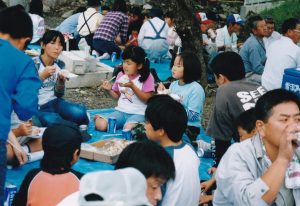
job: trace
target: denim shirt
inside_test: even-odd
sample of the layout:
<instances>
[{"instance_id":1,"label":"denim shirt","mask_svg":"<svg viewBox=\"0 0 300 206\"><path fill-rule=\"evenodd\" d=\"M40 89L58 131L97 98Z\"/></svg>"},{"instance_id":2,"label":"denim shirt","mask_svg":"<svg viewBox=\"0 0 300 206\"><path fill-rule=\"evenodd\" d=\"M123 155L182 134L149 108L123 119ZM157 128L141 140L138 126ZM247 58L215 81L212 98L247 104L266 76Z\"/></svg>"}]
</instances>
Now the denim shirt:
<instances>
[{"instance_id":1,"label":"denim shirt","mask_svg":"<svg viewBox=\"0 0 300 206\"><path fill-rule=\"evenodd\" d=\"M233 205L240 206L248 206L252 205L259 206L265 206L269 205L261 198L269 189L268 185L261 179L261 177L267 169L263 161L263 151L260 137L257 135L240 143L233 144L224 155L218 167L216 176L217 188L214 195L214 201L213 199L214 206L229 206ZM293 190L287 189L283 183L275 201L270 205L287 206L300 205L300 189L295 189Z\"/></svg>"}]
</instances>

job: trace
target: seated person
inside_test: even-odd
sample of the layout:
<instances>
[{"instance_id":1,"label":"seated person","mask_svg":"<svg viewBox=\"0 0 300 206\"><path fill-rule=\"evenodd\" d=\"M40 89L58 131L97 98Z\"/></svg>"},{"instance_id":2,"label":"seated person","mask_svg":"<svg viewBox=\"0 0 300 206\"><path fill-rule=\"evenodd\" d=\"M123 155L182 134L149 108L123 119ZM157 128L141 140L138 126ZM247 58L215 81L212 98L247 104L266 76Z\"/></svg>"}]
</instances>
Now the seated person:
<instances>
[{"instance_id":1,"label":"seated person","mask_svg":"<svg viewBox=\"0 0 300 206\"><path fill-rule=\"evenodd\" d=\"M187 114L183 106L178 102L167 95L156 95L149 100L145 115L145 128L147 137L152 140L163 146L173 159L175 166L176 175L174 180L169 180L166 184L166 190L162 201L162 205L182 206L187 205L191 206L198 205L200 194L200 180L198 170L200 162L198 157L192 147L182 141L182 136L186 129L188 120Z\"/></svg>"},{"instance_id":2,"label":"seated person","mask_svg":"<svg viewBox=\"0 0 300 206\"><path fill-rule=\"evenodd\" d=\"M209 121L207 128L207 134L215 139L216 149L216 163L218 164L221 158L231 144L231 140L238 141L239 139L234 122L234 121L242 112L254 107L258 98L263 95L266 91L263 87L256 83L247 81L245 78L244 64L240 56L234 52L224 52L217 55L213 60L211 64L211 68L214 74L216 82L218 86L214 109Z\"/></svg>"},{"instance_id":3,"label":"seated person","mask_svg":"<svg viewBox=\"0 0 300 206\"><path fill-rule=\"evenodd\" d=\"M162 20L163 13L162 13L161 9L157 8L152 8L149 14L151 18L143 24L140 30L138 37L138 45L142 47L145 51L147 53L147 57L151 60L149 61L159 62L161 58L167 54L169 46L168 41L167 43L168 26L165 21Z\"/></svg>"},{"instance_id":4,"label":"seated person","mask_svg":"<svg viewBox=\"0 0 300 206\"><path fill-rule=\"evenodd\" d=\"M196 138L200 133L201 123L201 119L205 98L205 94L204 90L201 85L197 82L201 77L201 70L202 72L201 64L196 54L191 52L182 52L176 56L172 70L172 77L177 81L173 81L170 86L168 92L172 95L176 95L177 99L184 107L187 113L188 117L188 124L187 128L186 133L190 140L190 142L195 142ZM158 93L166 91L164 86L161 82L158 87Z\"/></svg>"},{"instance_id":5,"label":"seated person","mask_svg":"<svg viewBox=\"0 0 300 206\"><path fill-rule=\"evenodd\" d=\"M151 205L147 199L146 194L146 180L141 172L134 168L125 168L112 171L104 171L92 172L87 174L83 176L80 182L80 187L79 191L72 194L67 197L56 206L86 206L90 205L99 206L116 206L120 205L125 206L149 206Z\"/></svg>"},{"instance_id":6,"label":"seated person","mask_svg":"<svg viewBox=\"0 0 300 206\"><path fill-rule=\"evenodd\" d=\"M113 85L108 81L104 81L101 87L110 95L113 99L118 100L118 104L114 112L106 116L95 115L94 119L95 121L95 129L102 131L106 131L108 123L108 118L112 117L116 118L116 129L124 128L125 129L132 129L138 123L144 122L144 115L146 107L146 103L152 95L154 91L154 79L151 73L150 74L149 62L143 49L139 47L135 46L126 47L122 55L123 61L123 71L119 72L116 79L115 83Z\"/></svg>"},{"instance_id":7,"label":"seated person","mask_svg":"<svg viewBox=\"0 0 300 206\"><path fill-rule=\"evenodd\" d=\"M78 128L76 127L61 125L53 125L46 129L43 135L42 144L44 152L44 156L42 159L40 168L29 171L22 183L19 191L15 196L12 204L16 206L29 205L55 205L67 196L79 190L79 179L83 176L79 173L72 170L71 166L76 163L79 158L80 150L80 146L82 142L82 137Z\"/></svg>"},{"instance_id":8,"label":"seated person","mask_svg":"<svg viewBox=\"0 0 300 206\"><path fill-rule=\"evenodd\" d=\"M161 201L163 195L161 189L161 187L165 182L175 178L175 168L174 163L172 159L166 151L160 146L153 141L145 140L146 141L136 142L131 144L124 149L120 155L114 169L118 169L130 167L136 168L138 170L144 175L147 181L147 188L146 195L151 205L157 205L159 201Z\"/></svg>"},{"instance_id":9,"label":"seated person","mask_svg":"<svg viewBox=\"0 0 300 206\"><path fill-rule=\"evenodd\" d=\"M93 44L94 48L99 54L101 59L109 59L113 52L116 52L117 58L119 58L121 54L121 50L118 45L125 45L126 41L129 23L127 13L127 8L125 0L115 0L113 5L111 11L107 13L101 23L97 29L93 38Z\"/></svg>"},{"instance_id":10,"label":"seated person","mask_svg":"<svg viewBox=\"0 0 300 206\"><path fill-rule=\"evenodd\" d=\"M41 48L42 46L41 56L37 57L33 59L39 74L39 76L42 81L42 85L39 91L39 108L37 116L42 126L47 127L55 123L68 124L87 125L89 121L85 107L81 105L65 101L62 97L64 94L66 77L62 71L65 64L61 61L57 60L58 57L61 53L65 44L63 35L58 31L52 30L48 30L44 35L41 41Z\"/></svg>"},{"instance_id":11,"label":"seated person","mask_svg":"<svg viewBox=\"0 0 300 206\"><path fill-rule=\"evenodd\" d=\"M31 120L26 122L22 122L18 119L17 115L13 112L11 116L11 130L9 134L7 145L7 163L14 166L18 165L22 165L24 164L29 160L28 157L31 158L33 154L38 154L35 152L43 150L42 149L42 138L31 138L28 136L32 135L33 130L32 129L32 124ZM42 157L43 153L42 151L40 154L40 158Z\"/></svg>"},{"instance_id":12,"label":"seated person","mask_svg":"<svg viewBox=\"0 0 300 206\"><path fill-rule=\"evenodd\" d=\"M294 153L299 146L297 142L297 137L300 131L300 104L299 97L292 93L285 90L277 89L268 92L259 98L255 106L256 125L257 133L255 136L240 143L233 144L224 155L218 167L216 178L217 188L214 194L213 204L217 206L228 205L244 206L257 205L287 205L291 206L300 204L300 190L295 183L299 183L299 171L295 170L295 164L299 164L299 153Z\"/></svg>"},{"instance_id":13,"label":"seated person","mask_svg":"<svg viewBox=\"0 0 300 206\"><path fill-rule=\"evenodd\" d=\"M241 142L254 136L257 132L255 126L256 121L255 116L255 112L254 108L252 108L240 114L237 118L235 122L236 122L236 126L240 138L240 142ZM215 167L213 167L209 169L209 173L213 173L213 174L212 178L206 181L201 183L201 188L203 192L203 194L201 194L200 200L200 204L210 203L213 199L213 195L206 195L206 193L214 187L216 182L215 176L216 172L217 171Z\"/></svg>"}]
</instances>

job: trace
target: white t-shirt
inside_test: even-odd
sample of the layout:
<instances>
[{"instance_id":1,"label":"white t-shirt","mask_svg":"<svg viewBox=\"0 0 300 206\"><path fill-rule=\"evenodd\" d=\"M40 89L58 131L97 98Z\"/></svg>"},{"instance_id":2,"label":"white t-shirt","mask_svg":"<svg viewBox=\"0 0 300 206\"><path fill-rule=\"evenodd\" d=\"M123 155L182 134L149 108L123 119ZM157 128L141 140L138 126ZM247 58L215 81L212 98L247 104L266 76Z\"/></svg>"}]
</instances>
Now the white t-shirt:
<instances>
[{"instance_id":1,"label":"white t-shirt","mask_svg":"<svg viewBox=\"0 0 300 206\"><path fill-rule=\"evenodd\" d=\"M268 37L264 37L263 40L266 50L267 50L270 45L276 40L277 40L281 38L281 34L276 31L273 31L270 37L266 38Z\"/></svg>"},{"instance_id":2,"label":"white t-shirt","mask_svg":"<svg viewBox=\"0 0 300 206\"><path fill-rule=\"evenodd\" d=\"M78 19L77 31L78 31L81 36L85 36L90 34L89 30L90 29L91 33L95 33L96 30L99 26L104 17L103 16L103 15L98 12L95 8L88 8L85 12L81 13ZM85 24L84 16L84 14L87 21L87 24ZM87 19L90 18L89 20ZM87 26L88 23L88 27ZM88 28L89 27L89 29Z\"/></svg>"},{"instance_id":3,"label":"white t-shirt","mask_svg":"<svg viewBox=\"0 0 300 206\"><path fill-rule=\"evenodd\" d=\"M40 15L32 14L29 13L30 16L33 24L33 35L32 39L30 43L34 43L38 41L40 39L41 39L45 32L45 25L44 18L39 16Z\"/></svg>"},{"instance_id":4,"label":"white t-shirt","mask_svg":"<svg viewBox=\"0 0 300 206\"><path fill-rule=\"evenodd\" d=\"M267 59L262 77L262 84L267 90L271 90L276 89L281 87L284 71L287 68L296 68L300 67L300 48L289 38L283 35L281 38L272 43L267 51Z\"/></svg>"},{"instance_id":5,"label":"white t-shirt","mask_svg":"<svg viewBox=\"0 0 300 206\"><path fill-rule=\"evenodd\" d=\"M165 196L163 197L162 204L164 206L198 206L199 199L201 191L200 190L200 179L199 175L198 170L200 163L200 161L195 152L191 147L191 146L184 143L180 145L175 147L169 147L165 148L169 154L173 157L176 173L175 180L169 180L167 183Z\"/></svg>"},{"instance_id":6,"label":"white t-shirt","mask_svg":"<svg viewBox=\"0 0 300 206\"><path fill-rule=\"evenodd\" d=\"M237 45L237 38L238 40L236 33L233 32L231 35L229 34L227 26L225 25L224 27L216 30L217 35L216 36L216 43L217 47L222 47L224 46L228 48L231 48L232 51L237 52L238 52Z\"/></svg>"}]
</instances>

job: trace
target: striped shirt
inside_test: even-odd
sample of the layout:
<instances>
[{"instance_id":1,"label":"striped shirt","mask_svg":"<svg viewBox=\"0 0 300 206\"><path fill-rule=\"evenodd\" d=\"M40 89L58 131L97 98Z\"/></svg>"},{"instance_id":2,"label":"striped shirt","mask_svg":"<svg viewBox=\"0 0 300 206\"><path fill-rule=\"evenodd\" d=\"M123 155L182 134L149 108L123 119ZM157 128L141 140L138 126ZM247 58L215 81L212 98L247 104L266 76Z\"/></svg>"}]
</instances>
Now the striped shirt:
<instances>
[{"instance_id":1,"label":"striped shirt","mask_svg":"<svg viewBox=\"0 0 300 206\"><path fill-rule=\"evenodd\" d=\"M117 11L110 11L104 18L97 29L94 35L94 39L99 39L109 41L114 41L116 37L117 37L119 33L122 41L123 42L127 41L126 40L128 28L129 21L127 15L121 12Z\"/></svg>"}]
</instances>

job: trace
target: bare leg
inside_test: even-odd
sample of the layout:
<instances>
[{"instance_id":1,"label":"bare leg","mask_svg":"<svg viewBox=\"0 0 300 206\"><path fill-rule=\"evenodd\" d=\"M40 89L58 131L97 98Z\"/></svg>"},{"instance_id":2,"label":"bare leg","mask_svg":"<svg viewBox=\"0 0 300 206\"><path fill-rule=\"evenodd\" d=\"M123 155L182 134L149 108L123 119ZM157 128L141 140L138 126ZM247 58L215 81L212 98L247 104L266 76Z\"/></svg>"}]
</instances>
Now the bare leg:
<instances>
[{"instance_id":1,"label":"bare leg","mask_svg":"<svg viewBox=\"0 0 300 206\"><path fill-rule=\"evenodd\" d=\"M104 119L100 117L98 118L96 118L95 121L95 128L98 130L102 131L106 131L107 129L107 121Z\"/></svg>"}]
</instances>

